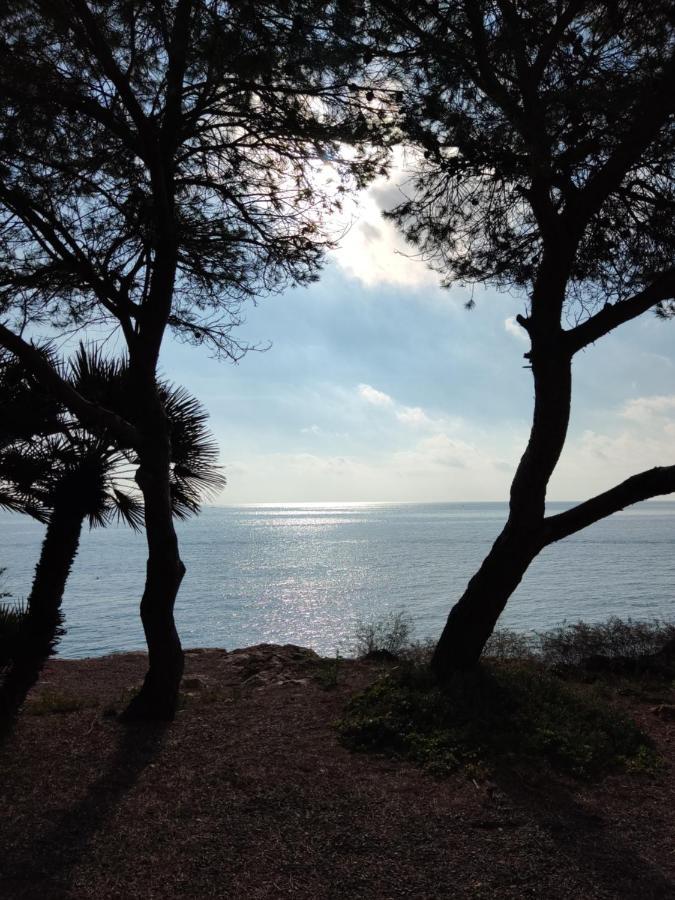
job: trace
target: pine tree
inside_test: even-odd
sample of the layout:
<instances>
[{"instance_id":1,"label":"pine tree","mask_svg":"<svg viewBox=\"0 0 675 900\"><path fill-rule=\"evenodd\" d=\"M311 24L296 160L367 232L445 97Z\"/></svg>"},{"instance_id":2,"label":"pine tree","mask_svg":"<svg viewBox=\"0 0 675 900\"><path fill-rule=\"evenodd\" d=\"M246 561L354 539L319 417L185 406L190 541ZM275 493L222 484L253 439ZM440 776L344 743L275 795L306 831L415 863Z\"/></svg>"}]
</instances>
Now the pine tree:
<instances>
[{"instance_id":1,"label":"pine tree","mask_svg":"<svg viewBox=\"0 0 675 900\"><path fill-rule=\"evenodd\" d=\"M511 485L508 522L449 617L432 663L440 676L475 663L504 606L534 558L545 547L630 504L675 490L675 465L644 471L561 514L545 515L546 490L564 445L570 414L573 358L609 332L649 310L672 317L675 293L675 16L667 0L614 0L605 4L583 0L484 0L408 3L375 0L372 5L371 54L379 53L404 93L403 126L408 139L420 149L420 163L412 195L390 214L429 264L441 272L445 283L485 284L516 291L527 301L528 315L516 317L532 345L526 357L532 371L535 399L530 438Z\"/></svg>"}]
</instances>

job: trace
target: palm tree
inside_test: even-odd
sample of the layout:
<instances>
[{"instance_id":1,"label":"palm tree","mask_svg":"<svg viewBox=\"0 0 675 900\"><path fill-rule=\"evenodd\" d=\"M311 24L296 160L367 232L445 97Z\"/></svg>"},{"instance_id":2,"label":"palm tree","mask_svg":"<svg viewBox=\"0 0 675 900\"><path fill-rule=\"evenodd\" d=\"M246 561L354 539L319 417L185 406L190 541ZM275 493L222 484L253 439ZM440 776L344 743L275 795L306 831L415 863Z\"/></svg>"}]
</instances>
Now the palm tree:
<instances>
[{"instance_id":1,"label":"palm tree","mask_svg":"<svg viewBox=\"0 0 675 900\"><path fill-rule=\"evenodd\" d=\"M11 664L0 687L0 716L9 723L37 679L46 659L52 654L62 632L61 600L78 548L83 525L87 520L90 527L104 526L117 519L138 531L144 522L141 496L133 476L138 463L135 451L120 446L105 433L94 434L82 428L69 413L34 383L12 358L0 358L0 506L30 514L47 525L27 605L27 610ZM195 398L182 388L163 383L159 387L172 433L172 500L174 515L182 519L198 512L202 498L219 490L225 483L217 465L218 450L206 427L207 414ZM127 363L104 359L98 352L80 347L66 374L79 393L103 403L113 411L128 414L133 398L127 393Z\"/></svg>"}]
</instances>

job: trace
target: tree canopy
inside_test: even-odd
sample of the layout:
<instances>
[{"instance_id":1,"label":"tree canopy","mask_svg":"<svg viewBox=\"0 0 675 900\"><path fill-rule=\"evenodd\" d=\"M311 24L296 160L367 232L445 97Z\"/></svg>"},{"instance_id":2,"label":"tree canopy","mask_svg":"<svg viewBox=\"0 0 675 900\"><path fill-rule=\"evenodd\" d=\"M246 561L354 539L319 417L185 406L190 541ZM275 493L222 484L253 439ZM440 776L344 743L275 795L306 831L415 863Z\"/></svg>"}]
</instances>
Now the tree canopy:
<instances>
[{"instance_id":1,"label":"tree canopy","mask_svg":"<svg viewBox=\"0 0 675 900\"><path fill-rule=\"evenodd\" d=\"M348 44L359 21L343 7L321 2L224 3L205 0L148 3L119 0L111 3L64 0L58 3L12 2L0 16L0 83L5 101L0 110L0 308L19 326L49 323L65 329L101 322L121 325L131 353L151 301L154 267L164 251L174 252L176 272L168 324L179 336L235 358L244 350L231 331L240 322L242 301L314 279L330 240L324 217L337 207L347 186L363 184L382 163L382 152L364 147L374 128L365 91L355 82L359 69ZM340 149L345 137L357 148L348 158Z\"/></svg>"},{"instance_id":2,"label":"tree canopy","mask_svg":"<svg viewBox=\"0 0 675 900\"><path fill-rule=\"evenodd\" d=\"M425 149L407 199L390 214L448 284L455 280L532 291L548 244L568 260L566 308L574 323L605 303L621 301L657 282L664 301L672 294L675 245L675 142L673 84L674 15L671 2L613 2L504 0L493 2L397 4L379 2L383 40L395 49L395 72L406 87L403 115L408 136Z\"/></svg>"}]
</instances>

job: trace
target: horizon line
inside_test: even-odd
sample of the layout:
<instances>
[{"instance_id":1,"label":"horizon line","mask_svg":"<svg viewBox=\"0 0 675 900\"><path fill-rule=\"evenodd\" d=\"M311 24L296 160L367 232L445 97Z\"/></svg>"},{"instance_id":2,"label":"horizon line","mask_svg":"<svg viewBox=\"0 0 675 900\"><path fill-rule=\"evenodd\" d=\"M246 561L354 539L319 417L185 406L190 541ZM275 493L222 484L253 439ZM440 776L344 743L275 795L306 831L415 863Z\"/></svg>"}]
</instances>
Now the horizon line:
<instances>
[{"instance_id":1,"label":"horizon line","mask_svg":"<svg viewBox=\"0 0 675 900\"><path fill-rule=\"evenodd\" d=\"M414 505L479 504L492 505L497 504L508 505L509 499L487 500L470 500L465 500L246 500L225 502L205 503L202 507L219 508L246 506L285 506L370 505ZM674 503L675 499L667 499L669 495L665 495L657 498L649 498L629 505L625 509L644 503ZM576 499L551 499L546 501L547 504L579 504L587 501Z\"/></svg>"}]
</instances>

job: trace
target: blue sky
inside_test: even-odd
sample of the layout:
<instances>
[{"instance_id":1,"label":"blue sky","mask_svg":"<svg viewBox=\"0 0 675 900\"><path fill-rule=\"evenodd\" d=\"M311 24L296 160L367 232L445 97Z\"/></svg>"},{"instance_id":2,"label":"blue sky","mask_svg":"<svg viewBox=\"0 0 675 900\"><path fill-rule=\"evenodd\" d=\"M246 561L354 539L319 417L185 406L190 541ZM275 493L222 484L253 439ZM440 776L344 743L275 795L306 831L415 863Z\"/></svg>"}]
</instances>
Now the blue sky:
<instances>
[{"instance_id":1,"label":"blue sky","mask_svg":"<svg viewBox=\"0 0 675 900\"><path fill-rule=\"evenodd\" d=\"M381 183L361 198L359 213L339 250L331 256L321 281L307 289L294 289L250 307L240 336L257 343L273 342L267 353L249 353L237 366L209 359L203 350L168 342L161 360L166 376L192 390L208 408L229 483L217 502L440 501L504 500L529 431L532 402L531 375L522 357L528 345L513 317L524 309L524 299L491 291L475 291L476 309L466 311L467 289L443 290L425 264L401 254L407 252L392 226L379 218L379 207L389 188ZM573 413L567 447L549 490L550 500L583 499L652 464L673 464L675 397L674 323L664 323L647 314L590 348L575 360Z\"/></svg>"}]
</instances>

